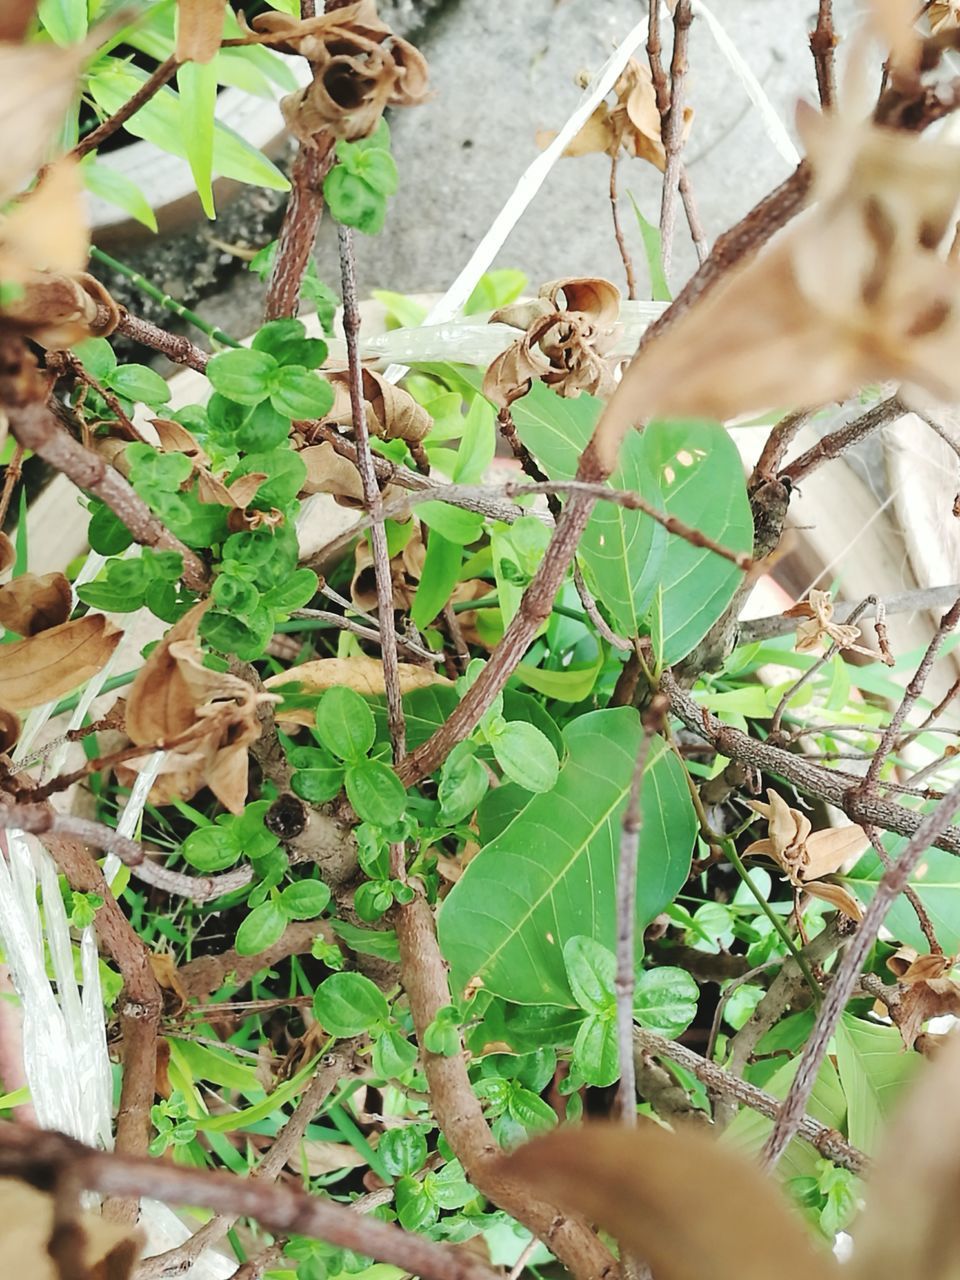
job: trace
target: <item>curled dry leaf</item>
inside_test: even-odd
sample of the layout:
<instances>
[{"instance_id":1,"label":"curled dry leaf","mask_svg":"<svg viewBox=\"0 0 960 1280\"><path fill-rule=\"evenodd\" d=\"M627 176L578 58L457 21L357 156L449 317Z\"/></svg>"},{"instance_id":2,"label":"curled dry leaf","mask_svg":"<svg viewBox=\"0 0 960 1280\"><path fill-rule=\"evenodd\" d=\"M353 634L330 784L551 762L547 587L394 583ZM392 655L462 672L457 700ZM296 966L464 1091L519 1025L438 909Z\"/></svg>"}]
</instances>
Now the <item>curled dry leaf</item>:
<instances>
[{"instance_id":1,"label":"curled dry leaf","mask_svg":"<svg viewBox=\"0 0 960 1280\"><path fill-rule=\"evenodd\" d=\"M17 711L40 705L71 691L102 669L118 644L122 634L101 614L89 614L84 617L58 625L3 648L3 660L0 664L0 706Z\"/></svg>"},{"instance_id":2,"label":"curled dry leaf","mask_svg":"<svg viewBox=\"0 0 960 1280\"><path fill-rule=\"evenodd\" d=\"M604 102L600 103L583 127L564 151L564 155L573 157L593 153L605 153L613 157L623 147L629 155L646 160L662 172L665 167L665 153L661 136L661 120L651 76L647 67L636 59L630 59L614 87L615 103L611 108ZM547 146L557 134L541 130L536 137L541 146ZM688 136L693 113L688 106L684 111L683 138Z\"/></svg>"},{"instance_id":3,"label":"curled dry leaf","mask_svg":"<svg viewBox=\"0 0 960 1280\"><path fill-rule=\"evenodd\" d=\"M815 207L778 238L771 247L739 267L637 355L627 369L598 426L596 449L601 466L613 466L625 431L652 416L729 418L783 404L817 406L848 395L865 383L895 379L947 400L960 399L960 363L954 357L960 335L960 264L944 260L939 251L960 195L960 166L956 147L837 116L824 117L802 103L797 118L812 170Z\"/></svg>"},{"instance_id":4,"label":"curled dry leaf","mask_svg":"<svg viewBox=\"0 0 960 1280\"><path fill-rule=\"evenodd\" d=\"M0 309L0 328L11 329L46 347L60 350L89 337L105 337L112 333L119 322L119 307L101 283L84 271L71 276L42 272L29 272L20 279L21 292L15 297L6 301Z\"/></svg>"},{"instance_id":5,"label":"curled dry leaf","mask_svg":"<svg viewBox=\"0 0 960 1280\"><path fill-rule=\"evenodd\" d=\"M334 686L347 686L363 696L382 696L385 692L382 661L364 656L354 656L347 658L329 658L312 661L270 677L264 683L266 689L282 695L284 685L298 685L298 693L319 694ZM400 693L406 693L435 684L450 684L432 668L401 662L398 664ZM315 720L313 708L285 707L282 703L275 712L278 723L313 725Z\"/></svg>"},{"instance_id":6,"label":"curled dry leaf","mask_svg":"<svg viewBox=\"0 0 960 1280\"><path fill-rule=\"evenodd\" d=\"M426 552L417 522L413 533L403 550L390 559L393 601L396 609L408 610L412 605L422 573ZM371 544L367 538L363 538L356 544L354 573L351 583L351 599L358 609L369 611L377 608L378 601L376 585L376 575Z\"/></svg>"},{"instance_id":7,"label":"curled dry leaf","mask_svg":"<svg viewBox=\"0 0 960 1280\"><path fill-rule=\"evenodd\" d=\"M21 724L19 719L12 711L0 706L0 754L8 753L20 738Z\"/></svg>"},{"instance_id":8,"label":"curled dry leaf","mask_svg":"<svg viewBox=\"0 0 960 1280\"><path fill-rule=\"evenodd\" d=\"M841 1272L830 1254L813 1246L811 1235L797 1215L788 1208L775 1183L746 1160L695 1129L670 1131L643 1119L635 1130L606 1123L560 1129L526 1144L496 1163L502 1176L525 1183L530 1192L600 1225L636 1257L647 1263L658 1280L821 1280L835 1280Z\"/></svg>"},{"instance_id":9,"label":"curled dry leaf","mask_svg":"<svg viewBox=\"0 0 960 1280\"><path fill-rule=\"evenodd\" d=\"M165 452L178 452L183 454L196 464L209 467L209 457L194 436L180 423L172 420L153 418L150 423L155 429L160 447Z\"/></svg>"},{"instance_id":10,"label":"curled dry leaf","mask_svg":"<svg viewBox=\"0 0 960 1280\"><path fill-rule=\"evenodd\" d=\"M13 1178L1 1178L0 1183L0 1220L3 1224L4 1265L9 1275L38 1280L58 1280L63 1274L47 1251L54 1227L55 1210L53 1196ZM141 1233L126 1226L110 1222L92 1211L79 1211L73 1225L75 1230L71 1237L72 1274L95 1280L129 1280L144 1245Z\"/></svg>"},{"instance_id":11,"label":"curled dry leaf","mask_svg":"<svg viewBox=\"0 0 960 1280\"><path fill-rule=\"evenodd\" d=\"M148 959L153 975L164 994L164 1013L174 1018L183 1011L189 1002L189 996L181 980L173 955L169 952L148 952Z\"/></svg>"},{"instance_id":12,"label":"curled dry leaf","mask_svg":"<svg viewBox=\"0 0 960 1280\"><path fill-rule=\"evenodd\" d=\"M834 644L845 650L859 653L872 658L878 657L876 653L855 643L861 632L858 626L833 622L834 606L830 592L811 588L807 600L801 601L785 612L784 616L805 619L798 625L795 648L797 652L807 652L826 648Z\"/></svg>"},{"instance_id":13,"label":"curled dry leaf","mask_svg":"<svg viewBox=\"0 0 960 1280\"><path fill-rule=\"evenodd\" d=\"M219 50L224 22L225 0L177 0L177 29L176 56L179 62L190 61L205 63L210 62Z\"/></svg>"},{"instance_id":14,"label":"curled dry leaf","mask_svg":"<svg viewBox=\"0 0 960 1280\"><path fill-rule=\"evenodd\" d=\"M544 284L536 300L508 306L491 313L490 323L504 323L527 329L525 334L498 356L487 369L483 382L483 395L503 409L528 392L535 377L565 397L576 397L583 391L603 397L612 393L615 385L615 363L609 356L617 337L616 322L619 314L620 294L614 285L601 278L568 278Z\"/></svg>"},{"instance_id":15,"label":"curled dry leaf","mask_svg":"<svg viewBox=\"0 0 960 1280\"><path fill-rule=\"evenodd\" d=\"M822 877L838 872L847 860L856 856L866 848L869 840L861 827L852 825L827 829L813 833L811 821L801 812L788 806L785 800L775 791L768 789L769 802L749 801L748 806L767 820L768 833L765 839L754 842L744 850L743 856L768 856L785 873L791 885L829 902L849 918L860 920L863 911L855 897L841 886L823 881Z\"/></svg>"},{"instance_id":16,"label":"curled dry leaf","mask_svg":"<svg viewBox=\"0 0 960 1280\"><path fill-rule=\"evenodd\" d=\"M367 425L370 435L388 440L401 439L414 444L423 439L433 425L433 420L427 412L407 391L389 382L380 374L364 366L362 370L362 383ZM334 405L323 421L342 426L352 425L353 418L349 392L349 375L347 371L337 371L326 375L335 393Z\"/></svg>"},{"instance_id":17,"label":"curled dry leaf","mask_svg":"<svg viewBox=\"0 0 960 1280\"><path fill-rule=\"evenodd\" d=\"M45 575L23 574L0 587L0 625L24 637L32 636L66 622L72 610L72 594L70 584L62 573L54 572Z\"/></svg>"},{"instance_id":18,"label":"curled dry leaf","mask_svg":"<svg viewBox=\"0 0 960 1280\"><path fill-rule=\"evenodd\" d=\"M0 531L0 574L7 572L16 563L16 549L11 539L4 533ZM2 444L4 434L0 431L0 444Z\"/></svg>"},{"instance_id":19,"label":"curled dry leaf","mask_svg":"<svg viewBox=\"0 0 960 1280\"><path fill-rule=\"evenodd\" d=\"M307 469L307 480L301 492L308 494L321 492L331 494L344 506L358 507L363 505L363 488L358 469L351 461L337 453L329 441L306 447L299 454Z\"/></svg>"},{"instance_id":20,"label":"curled dry leaf","mask_svg":"<svg viewBox=\"0 0 960 1280\"><path fill-rule=\"evenodd\" d=\"M918 955L913 948L903 947L887 960L887 967L897 978L900 988L899 1003L888 1012L900 1031L906 1049L913 1048L925 1022L932 1018L945 1015L960 1016L960 983L950 975L956 958L938 954ZM888 1011L885 1005L876 1011L885 1016Z\"/></svg>"},{"instance_id":21,"label":"curled dry leaf","mask_svg":"<svg viewBox=\"0 0 960 1280\"><path fill-rule=\"evenodd\" d=\"M78 164L65 157L48 167L37 187L12 206L10 212L0 220L0 274L5 279L23 284L29 281L37 269L69 273L80 272L86 262L89 242L86 223L86 204Z\"/></svg>"},{"instance_id":22,"label":"curled dry leaf","mask_svg":"<svg viewBox=\"0 0 960 1280\"><path fill-rule=\"evenodd\" d=\"M269 694L260 693L238 676L205 668L197 637L200 620L211 603L208 599L195 606L177 622L151 654L132 685L126 709L126 730L134 745L166 749L161 771L152 794L159 804L175 798L189 799L205 784L230 812L241 812L247 795L249 745L260 736L259 703L274 700ZM136 770L142 762L130 761L130 768Z\"/></svg>"},{"instance_id":23,"label":"curled dry leaf","mask_svg":"<svg viewBox=\"0 0 960 1280\"><path fill-rule=\"evenodd\" d=\"M322 129L338 138L354 140L370 136L376 129L386 107L413 106L427 97L428 71L426 60L414 46L394 34L379 18L374 0L362 0L312 18L298 19L275 11L258 16L252 24L257 31L280 37L279 49L306 57L311 62L315 77L307 87L283 99L281 105L289 129L302 141L311 144Z\"/></svg>"}]
</instances>

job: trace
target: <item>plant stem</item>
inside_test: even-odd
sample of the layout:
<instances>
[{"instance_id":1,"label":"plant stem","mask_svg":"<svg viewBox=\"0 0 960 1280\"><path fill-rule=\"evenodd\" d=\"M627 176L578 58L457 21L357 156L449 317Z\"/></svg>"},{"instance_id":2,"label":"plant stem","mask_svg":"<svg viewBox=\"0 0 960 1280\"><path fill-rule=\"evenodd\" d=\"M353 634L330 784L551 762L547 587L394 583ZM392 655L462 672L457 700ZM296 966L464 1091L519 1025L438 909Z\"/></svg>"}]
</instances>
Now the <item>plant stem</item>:
<instances>
[{"instance_id":1,"label":"plant stem","mask_svg":"<svg viewBox=\"0 0 960 1280\"><path fill-rule=\"evenodd\" d=\"M92 259L122 275L143 292L180 318L185 320L215 341L227 346L237 348L242 344L189 309L170 295L166 294L135 269L120 261L96 246L91 246L90 254Z\"/></svg>"}]
</instances>

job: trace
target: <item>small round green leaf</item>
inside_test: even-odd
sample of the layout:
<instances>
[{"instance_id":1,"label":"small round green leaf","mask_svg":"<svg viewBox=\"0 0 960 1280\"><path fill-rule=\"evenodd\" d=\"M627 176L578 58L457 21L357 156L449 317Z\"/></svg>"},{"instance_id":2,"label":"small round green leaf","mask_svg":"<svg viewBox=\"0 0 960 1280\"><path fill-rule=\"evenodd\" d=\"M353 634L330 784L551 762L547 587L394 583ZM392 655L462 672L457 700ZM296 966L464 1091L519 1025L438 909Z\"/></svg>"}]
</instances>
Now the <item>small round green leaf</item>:
<instances>
[{"instance_id":1,"label":"small round green leaf","mask_svg":"<svg viewBox=\"0 0 960 1280\"><path fill-rule=\"evenodd\" d=\"M563 949L563 957L569 983L578 1005L587 1013L600 1014L615 1009L615 993L616 959L609 950L593 939L585 936L574 936L567 941Z\"/></svg>"},{"instance_id":2,"label":"small round green leaf","mask_svg":"<svg viewBox=\"0 0 960 1280\"><path fill-rule=\"evenodd\" d=\"M489 775L481 762L474 757L472 744L460 743L443 764L438 791L443 820L451 825L461 822L473 813L485 795L489 785Z\"/></svg>"},{"instance_id":3,"label":"small round green leaf","mask_svg":"<svg viewBox=\"0 0 960 1280\"><path fill-rule=\"evenodd\" d=\"M332 975L323 981L314 993L314 1011L317 1018L327 1032L338 1037L347 1037L361 1034L388 1018L389 1010L386 998L371 980L358 973L341 973Z\"/></svg>"},{"instance_id":4,"label":"small round green leaf","mask_svg":"<svg viewBox=\"0 0 960 1280\"><path fill-rule=\"evenodd\" d=\"M235 946L237 953L241 955L254 955L270 947L280 938L287 924L287 915L279 905L271 899L254 908L244 920L237 931Z\"/></svg>"},{"instance_id":5,"label":"small round green leaf","mask_svg":"<svg viewBox=\"0 0 960 1280\"><path fill-rule=\"evenodd\" d=\"M266 352L246 349L236 349L219 353L210 360L206 370L207 376L215 390L228 399L241 404L257 404L269 397L269 379L278 366L276 360Z\"/></svg>"},{"instance_id":6,"label":"small round green leaf","mask_svg":"<svg viewBox=\"0 0 960 1280\"><path fill-rule=\"evenodd\" d=\"M617 1037L617 1030L615 1014L598 1015L590 1014L581 1025L574 1043L573 1064L580 1072L587 1083L597 1087L605 1087L615 1082L620 1077Z\"/></svg>"},{"instance_id":7,"label":"small round green leaf","mask_svg":"<svg viewBox=\"0 0 960 1280\"><path fill-rule=\"evenodd\" d=\"M678 1036L691 1024L696 1014L699 991L696 981L684 970L676 967L665 966L644 971L638 975L634 999L634 1014L637 1021L645 1028L671 1038Z\"/></svg>"},{"instance_id":8,"label":"small round green leaf","mask_svg":"<svg viewBox=\"0 0 960 1280\"><path fill-rule=\"evenodd\" d=\"M333 403L333 390L329 382L314 371L295 365L285 365L276 369L270 379L270 401L274 408L291 419L298 420L321 418L328 413Z\"/></svg>"},{"instance_id":9,"label":"small round green leaf","mask_svg":"<svg viewBox=\"0 0 960 1280\"><path fill-rule=\"evenodd\" d=\"M415 1065L418 1050L409 1040L398 1031L389 1027L378 1038L374 1045L372 1057L372 1065L375 1073L385 1079L390 1079L402 1076Z\"/></svg>"},{"instance_id":10,"label":"small round green leaf","mask_svg":"<svg viewBox=\"0 0 960 1280\"><path fill-rule=\"evenodd\" d=\"M376 728L373 713L360 695L345 686L338 686L325 691L318 704L316 714L317 733L323 745L340 758L349 761L355 761L364 757L373 745L376 737Z\"/></svg>"},{"instance_id":11,"label":"small round green leaf","mask_svg":"<svg viewBox=\"0 0 960 1280\"><path fill-rule=\"evenodd\" d=\"M300 881L286 886L280 893L280 906L289 918L299 920L313 919L321 914L329 904L331 896L330 888L322 881L313 879Z\"/></svg>"},{"instance_id":12,"label":"small round green leaf","mask_svg":"<svg viewBox=\"0 0 960 1280\"><path fill-rule=\"evenodd\" d=\"M221 871L233 866L237 861L241 852L229 829L222 826L210 826L194 830L184 841L181 851L186 861L201 872L210 873Z\"/></svg>"},{"instance_id":13,"label":"small round green leaf","mask_svg":"<svg viewBox=\"0 0 960 1280\"><path fill-rule=\"evenodd\" d=\"M559 762L556 751L546 736L532 724L520 720L509 722L489 737L496 760L506 777L533 792L546 792L551 790L556 783L559 773Z\"/></svg>"},{"instance_id":14,"label":"small round green leaf","mask_svg":"<svg viewBox=\"0 0 960 1280\"><path fill-rule=\"evenodd\" d=\"M362 759L357 763L348 766L345 773L345 786L348 798L358 816L364 821L380 827L392 826L402 818L406 803L406 792L395 772L388 765L376 760Z\"/></svg>"},{"instance_id":15,"label":"small round green leaf","mask_svg":"<svg viewBox=\"0 0 960 1280\"><path fill-rule=\"evenodd\" d=\"M414 1174L421 1168L427 1157L428 1151L426 1139L420 1129L411 1125L390 1129L383 1133L377 1151L384 1166L391 1177L397 1177Z\"/></svg>"}]
</instances>

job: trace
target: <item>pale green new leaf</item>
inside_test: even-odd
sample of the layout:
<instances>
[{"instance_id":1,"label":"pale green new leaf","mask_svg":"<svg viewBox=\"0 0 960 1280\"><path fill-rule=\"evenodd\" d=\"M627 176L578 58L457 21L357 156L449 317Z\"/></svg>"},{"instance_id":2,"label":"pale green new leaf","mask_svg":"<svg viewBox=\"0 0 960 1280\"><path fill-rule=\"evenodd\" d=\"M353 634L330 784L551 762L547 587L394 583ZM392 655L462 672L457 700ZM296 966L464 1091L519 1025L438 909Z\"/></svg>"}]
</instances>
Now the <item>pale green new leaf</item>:
<instances>
[{"instance_id":1,"label":"pale green new leaf","mask_svg":"<svg viewBox=\"0 0 960 1280\"><path fill-rule=\"evenodd\" d=\"M900 1033L896 1028L869 1023L851 1015L844 1015L837 1028L835 1039L837 1065L848 1108L847 1136L854 1145L869 1154L876 1152L880 1135L898 1103L903 1089L920 1065L921 1057L917 1052L904 1050Z\"/></svg>"}]
</instances>

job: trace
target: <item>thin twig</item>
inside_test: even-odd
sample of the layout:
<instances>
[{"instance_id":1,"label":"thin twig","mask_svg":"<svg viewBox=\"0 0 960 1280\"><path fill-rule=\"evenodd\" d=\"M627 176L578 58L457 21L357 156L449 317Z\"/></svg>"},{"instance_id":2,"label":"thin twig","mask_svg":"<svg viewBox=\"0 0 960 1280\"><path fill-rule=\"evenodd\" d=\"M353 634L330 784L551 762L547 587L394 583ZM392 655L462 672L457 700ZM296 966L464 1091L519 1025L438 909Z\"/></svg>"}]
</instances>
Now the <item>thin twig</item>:
<instances>
[{"instance_id":1,"label":"thin twig","mask_svg":"<svg viewBox=\"0 0 960 1280\"><path fill-rule=\"evenodd\" d=\"M622 821L616 883L616 918L617 922L615 983L617 1032L620 1078L617 1091L617 1101L620 1123L629 1128L635 1127L637 1103L633 1042L636 953L635 940L638 849L643 818L641 806L642 783L656 724L662 720L668 705L663 695L656 695L643 722L643 732L632 775L627 806Z\"/></svg>"},{"instance_id":2,"label":"thin twig","mask_svg":"<svg viewBox=\"0 0 960 1280\"><path fill-rule=\"evenodd\" d=\"M925 816L898 858L882 877L841 962L800 1056L795 1076L763 1149L761 1158L766 1168L775 1165L796 1133L805 1111L830 1040L845 1008L857 987L864 963L890 907L903 890L911 874L926 851L945 830L960 805L960 781L935 808Z\"/></svg>"},{"instance_id":3,"label":"thin twig","mask_svg":"<svg viewBox=\"0 0 960 1280\"><path fill-rule=\"evenodd\" d=\"M405 721L399 679L392 576L383 511L383 501L373 465L366 417L358 343L360 316L357 293L353 233L351 228L337 224L343 298L343 322L348 354L353 427L357 448L357 465L361 480L366 508L371 518L371 537L376 581L383 667L388 719L394 763L398 764L405 754Z\"/></svg>"},{"instance_id":4,"label":"thin twig","mask_svg":"<svg viewBox=\"0 0 960 1280\"><path fill-rule=\"evenodd\" d=\"M773 427L766 441L749 480L748 487L749 492L761 484L775 479L783 459L790 445L798 433L812 416L812 410L805 409L787 414Z\"/></svg>"},{"instance_id":5,"label":"thin twig","mask_svg":"<svg viewBox=\"0 0 960 1280\"><path fill-rule=\"evenodd\" d=\"M700 218L688 172L685 166L681 164L678 181L679 190L691 237L699 265L703 265L709 257L710 247L707 235Z\"/></svg>"},{"instance_id":6,"label":"thin twig","mask_svg":"<svg viewBox=\"0 0 960 1280\"><path fill-rule=\"evenodd\" d=\"M904 613L921 612L951 604L960 594L960 582L936 587L918 589L883 598L883 606L887 616ZM775 614L741 623L739 630L739 644L744 645L779 637L795 631L798 624L797 619L783 614ZM835 601L833 615L835 622L846 623L857 604L846 601ZM960 688L960 680L953 690L927 720L932 720L944 710L947 704ZM861 616L870 619L875 613L874 607L868 607ZM898 749L907 743L905 739L898 745ZM918 728L918 732L927 727L927 723Z\"/></svg>"},{"instance_id":7,"label":"thin twig","mask_svg":"<svg viewBox=\"0 0 960 1280\"><path fill-rule=\"evenodd\" d=\"M833 7L832 0L819 0L818 20L815 29L811 32L809 41L814 60L821 108L826 113L835 107L837 97L835 67L835 52L837 41L833 24Z\"/></svg>"},{"instance_id":8,"label":"thin twig","mask_svg":"<svg viewBox=\"0 0 960 1280\"><path fill-rule=\"evenodd\" d=\"M619 214L619 200L617 182L619 155L619 149L612 154L609 181L609 195L614 233L619 252L623 263L627 285L627 298L634 301L637 297L635 272L632 259L625 239Z\"/></svg>"},{"instance_id":9,"label":"thin twig","mask_svg":"<svg viewBox=\"0 0 960 1280\"><path fill-rule=\"evenodd\" d=\"M379 627L373 628L364 626L339 614L323 610L301 609L295 611L290 615L293 620L319 621L338 629L347 631L361 638L369 640L382 646L382 633ZM439 655L412 641L398 636L397 644L411 655L434 664L442 659Z\"/></svg>"},{"instance_id":10,"label":"thin twig","mask_svg":"<svg viewBox=\"0 0 960 1280\"><path fill-rule=\"evenodd\" d=\"M120 108L79 141L69 154L72 159L79 160L100 146L120 128L150 100L175 74L179 65L176 57L171 55L155 69Z\"/></svg>"},{"instance_id":11,"label":"thin twig","mask_svg":"<svg viewBox=\"0 0 960 1280\"><path fill-rule=\"evenodd\" d=\"M825 462L833 460L860 443L870 435L900 418L907 410L896 394L872 407L865 413L831 434L824 437L780 472L779 479L797 485L810 473Z\"/></svg>"},{"instance_id":12,"label":"thin twig","mask_svg":"<svg viewBox=\"0 0 960 1280\"><path fill-rule=\"evenodd\" d=\"M689 32L693 19L692 0L678 0L674 13L674 42L670 78L670 106L662 129L665 158L660 217L661 256L664 274L668 277L672 263L673 238L683 140L684 94L685 80L688 69L687 53L689 41Z\"/></svg>"},{"instance_id":13,"label":"thin twig","mask_svg":"<svg viewBox=\"0 0 960 1280\"><path fill-rule=\"evenodd\" d=\"M920 928L927 940L931 954L943 954L943 949L937 938L933 924L925 907L916 891L910 883L906 883L903 892L915 912ZM865 824L864 829L878 858L886 872L891 870L893 862L883 845L880 834L871 824Z\"/></svg>"},{"instance_id":14,"label":"thin twig","mask_svg":"<svg viewBox=\"0 0 960 1280\"><path fill-rule=\"evenodd\" d=\"M161 353L173 362L182 364L199 372L204 373L211 357L183 335L170 333L149 321L133 314L121 306L117 331L132 340Z\"/></svg>"},{"instance_id":15,"label":"thin twig","mask_svg":"<svg viewBox=\"0 0 960 1280\"><path fill-rule=\"evenodd\" d=\"M780 1109L780 1100L701 1056L681 1043L667 1039L647 1030L634 1028L634 1045L637 1055L655 1055L675 1062L703 1082L712 1092L723 1095L769 1118L775 1117ZM864 1153L845 1140L837 1131L805 1114L798 1125L798 1134L822 1155L840 1167L860 1174L867 1170L868 1160Z\"/></svg>"},{"instance_id":16,"label":"thin twig","mask_svg":"<svg viewBox=\"0 0 960 1280\"><path fill-rule=\"evenodd\" d=\"M152 1159L140 1159L90 1148L63 1135L5 1122L0 1125L0 1174L47 1184L59 1169L68 1168L81 1187L109 1195L146 1195L169 1204L191 1205L253 1218L273 1233L308 1235L390 1264L426 1280L493 1280L495 1274L488 1265L469 1253L369 1216L360 1217L344 1205L288 1185L273 1185L254 1179Z\"/></svg>"},{"instance_id":17,"label":"thin twig","mask_svg":"<svg viewBox=\"0 0 960 1280\"><path fill-rule=\"evenodd\" d=\"M0 491L0 530L4 524L12 497L14 491L22 473L22 467L25 451L24 447L17 442L6 466L2 491Z\"/></svg>"}]
</instances>

